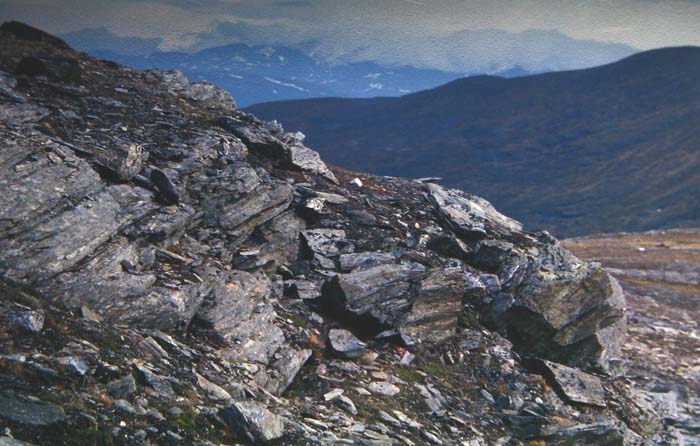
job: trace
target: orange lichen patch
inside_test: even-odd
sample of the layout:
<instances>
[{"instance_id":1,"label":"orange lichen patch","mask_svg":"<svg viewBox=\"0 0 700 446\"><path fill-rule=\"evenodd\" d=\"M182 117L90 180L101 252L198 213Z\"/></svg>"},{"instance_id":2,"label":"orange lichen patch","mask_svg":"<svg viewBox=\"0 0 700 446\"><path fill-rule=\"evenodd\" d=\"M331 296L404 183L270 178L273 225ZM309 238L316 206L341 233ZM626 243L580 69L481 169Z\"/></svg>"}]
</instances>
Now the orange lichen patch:
<instances>
[{"instance_id":1,"label":"orange lichen patch","mask_svg":"<svg viewBox=\"0 0 700 446\"><path fill-rule=\"evenodd\" d=\"M99 396L95 397L95 402L109 407L113 404L113 401L109 396L105 395L97 395Z\"/></svg>"}]
</instances>

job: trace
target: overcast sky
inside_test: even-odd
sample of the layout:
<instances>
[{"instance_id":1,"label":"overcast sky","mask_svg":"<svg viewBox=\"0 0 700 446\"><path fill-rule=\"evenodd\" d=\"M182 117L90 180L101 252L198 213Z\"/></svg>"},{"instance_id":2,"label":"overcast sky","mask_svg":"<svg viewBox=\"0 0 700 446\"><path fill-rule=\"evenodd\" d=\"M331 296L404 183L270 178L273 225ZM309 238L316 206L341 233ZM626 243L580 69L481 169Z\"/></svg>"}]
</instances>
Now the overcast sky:
<instances>
[{"instance_id":1,"label":"overcast sky","mask_svg":"<svg viewBox=\"0 0 700 446\"><path fill-rule=\"evenodd\" d=\"M535 48L541 59L559 51L557 38L565 36L576 40L619 44L639 50L668 46L700 45L700 0L322 0L0 0L0 18L21 20L62 35L88 28L105 28L117 36L155 39L160 50L190 50L236 42L252 44L281 44L304 47L327 59L369 60L434 66L440 68L458 67L477 57L490 57L498 64L498 53L515 50L512 43L527 38L544 42Z\"/></svg>"}]
</instances>

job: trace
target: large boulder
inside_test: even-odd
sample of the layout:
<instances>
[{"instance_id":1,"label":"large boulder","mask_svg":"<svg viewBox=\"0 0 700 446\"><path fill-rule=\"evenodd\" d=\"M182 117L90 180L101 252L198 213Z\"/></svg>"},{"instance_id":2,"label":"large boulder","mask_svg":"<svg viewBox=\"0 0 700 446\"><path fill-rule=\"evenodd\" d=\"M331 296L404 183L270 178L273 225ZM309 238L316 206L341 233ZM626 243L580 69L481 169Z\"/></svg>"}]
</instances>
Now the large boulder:
<instances>
[{"instance_id":1,"label":"large boulder","mask_svg":"<svg viewBox=\"0 0 700 446\"><path fill-rule=\"evenodd\" d=\"M421 282L417 297L406 319L401 328L402 333L416 340L435 343L443 341L456 333L459 316L465 291L464 272L459 268L448 268L443 270L434 270Z\"/></svg>"},{"instance_id":2,"label":"large boulder","mask_svg":"<svg viewBox=\"0 0 700 446\"><path fill-rule=\"evenodd\" d=\"M598 265L580 261L561 246L558 241L545 232L535 234L522 231L519 223L500 214L485 200L454 190L446 189L434 184L426 185L428 199L460 241L450 241L449 237L436 237L432 246L441 252L450 253L482 271L497 275L501 289L491 293L484 305L486 320L507 336L521 352L578 367L610 371L618 363L625 331L625 300L620 285Z\"/></svg>"},{"instance_id":3,"label":"large boulder","mask_svg":"<svg viewBox=\"0 0 700 446\"><path fill-rule=\"evenodd\" d=\"M387 264L346 274L339 274L325 282L322 288L321 305L330 313L342 319L353 321L362 321L361 327L365 330L376 333L387 328L398 326L409 312L416 298L421 278L426 274L426 268L420 264L408 262L399 264Z\"/></svg>"}]
</instances>

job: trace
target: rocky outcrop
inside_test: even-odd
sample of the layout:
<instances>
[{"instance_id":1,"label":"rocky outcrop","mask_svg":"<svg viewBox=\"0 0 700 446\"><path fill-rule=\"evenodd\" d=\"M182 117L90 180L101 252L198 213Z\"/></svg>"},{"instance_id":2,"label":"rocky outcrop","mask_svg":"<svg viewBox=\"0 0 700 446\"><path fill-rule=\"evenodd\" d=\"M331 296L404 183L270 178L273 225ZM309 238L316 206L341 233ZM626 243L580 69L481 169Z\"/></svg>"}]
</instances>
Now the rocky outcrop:
<instances>
[{"instance_id":1,"label":"rocky outcrop","mask_svg":"<svg viewBox=\"0 0 700 446\"><path fill-rule=\"evenodd\" d=\"M634 403L606 387L605 400L615 400L614 410L590 398L586 401L559 377L557 394L524 359L531 356L590 371L611 371L624 331L624 301L614 281L597 265L578 261L546 233L530 233L482 199L426 182L357 174L326 166L299 136L237 110L231 98L211 86L192 84L175 72L139 72L75 52L38 32L17 31L15 25L0 29L0 379L0 399L8 409L0 413L18 440L50 445L76 438L99 444L183 444L280 442L284 444L506 444L551 436L572 427L564 418L588 427ZM36 428L10 408L25 407L57 419ZM587 391L599 392L596 379L608 384L605 374L585 379Z\"/></svg>"},{"instance_id":2,"label":"rocky outcrop","mask_svg":"<svg viewBox=\"0 0 700 446\"><path fill-rule=\"evenodd\" d=\"M507 332L518 348L527 353L581 367L610 371L621 355L621 347L625 330L625 303L622 291L617 282L597 265L581 262L568 252L548 233L524 233L518 223L501 215L483 200L455 190L446 190L435 184L428 184L430 198L438 208L441 216L462 240L436 242L433 246L440 252L463 259L481 269L497 275L502 289L486 302L491 323L500 330Z\"/></svg>"}]
</instances>

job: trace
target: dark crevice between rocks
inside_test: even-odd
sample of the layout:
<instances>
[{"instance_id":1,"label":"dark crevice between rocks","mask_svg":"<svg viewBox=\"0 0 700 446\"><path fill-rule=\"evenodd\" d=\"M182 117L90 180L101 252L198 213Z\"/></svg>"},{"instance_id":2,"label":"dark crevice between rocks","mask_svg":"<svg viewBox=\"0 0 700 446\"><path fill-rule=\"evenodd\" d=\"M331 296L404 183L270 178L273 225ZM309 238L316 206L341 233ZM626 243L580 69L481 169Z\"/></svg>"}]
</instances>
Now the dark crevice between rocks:
<instances>
[{"instance_id":1,"label":"dark crevice between rocks","mask_svg":"<svg viewBox=\"0 0 700 446\"><path fill-rule=\"evenodd\" d=\"M312 309L316 310L325 317L330 318L333 322L331 326L341 328L347 328L364 341L371 340L378 334L392 328L388 324L383 324L376 318L368 314L359 316L345 309L345 300L338 288L331 283L333 281L327 281L321 288L321 293L324 297L315 300L309 303Z\"/></svg>"}]
</instances>

